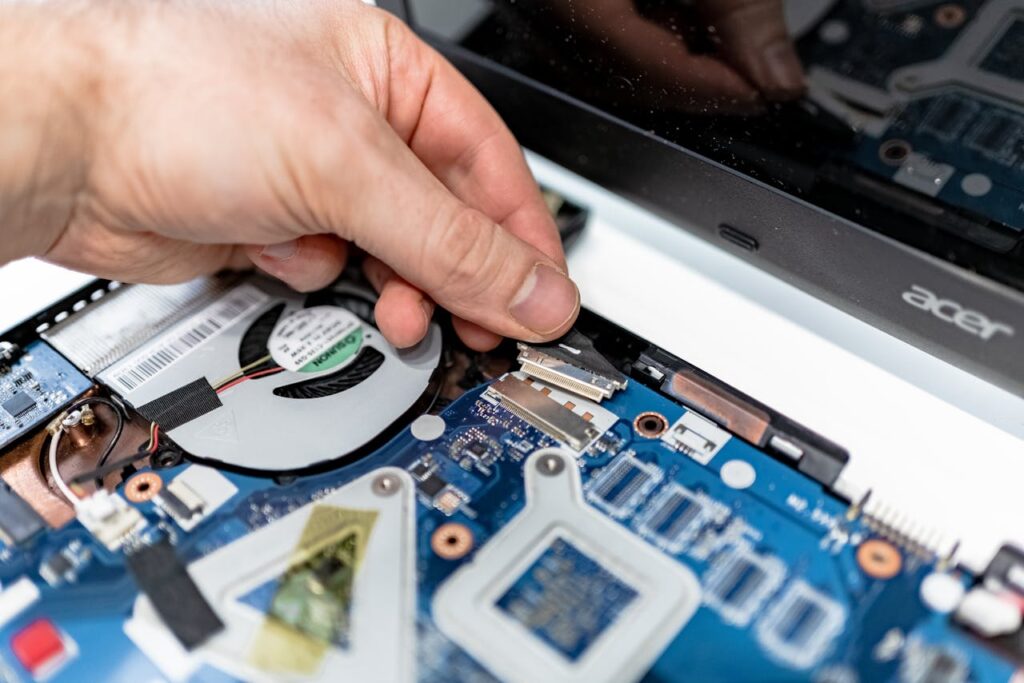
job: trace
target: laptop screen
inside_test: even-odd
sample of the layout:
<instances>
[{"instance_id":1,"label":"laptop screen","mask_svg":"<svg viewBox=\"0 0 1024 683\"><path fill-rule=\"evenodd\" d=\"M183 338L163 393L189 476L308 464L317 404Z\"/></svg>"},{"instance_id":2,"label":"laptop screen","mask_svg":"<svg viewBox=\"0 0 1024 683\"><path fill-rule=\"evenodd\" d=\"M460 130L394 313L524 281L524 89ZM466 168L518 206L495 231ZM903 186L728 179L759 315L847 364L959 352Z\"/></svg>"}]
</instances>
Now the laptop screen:
<instances>
[{"instance_id":1,"label":"laptop screen","mask_svg":"<svg viewBox=\"0 0 1024 683\"><path fill-rule=\"evenodd\" d=\"M824 209L1019 288L1024 287L1024 30L1024 2L1004 1L923 2L919 0L485 0L411 0L410 13L419 30L452 43L620 119Z\"/></svg>"}]
</instances>

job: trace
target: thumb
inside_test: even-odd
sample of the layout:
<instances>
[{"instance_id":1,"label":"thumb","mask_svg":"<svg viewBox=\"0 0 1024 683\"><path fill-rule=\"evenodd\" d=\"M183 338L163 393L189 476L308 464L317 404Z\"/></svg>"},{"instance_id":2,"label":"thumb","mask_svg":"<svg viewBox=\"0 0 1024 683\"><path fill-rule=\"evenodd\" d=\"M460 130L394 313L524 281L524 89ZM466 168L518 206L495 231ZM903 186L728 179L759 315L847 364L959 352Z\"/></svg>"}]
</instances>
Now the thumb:
<instances>
[{"instance_id":1,"label":"thumb","mask_svg":"<svg viewBox=\"0 0 1024 683\"><path fill-rule=\"evenodd\" d=\"M436 178L380 115L363 100L345 97L333 114L318 122L290 149L312 173L302 175L306 182L300 194L310 205L322 228L350 241L388 265L399 276L458 317L503 336L536 341L558 337L570 328L579 311L579 292L562 267L549 256L458 199Z\"/></svg>"},{"instance_id":2,"label":"thumb","mask_svg":"<svg viewBox=\"0 0 1024 683\"><path fill-rule=\"evenodd\" d=\"M580 305L578 289L561 266L536 248L519 239L478 211L466 206L450 195L444 187L430 183L424 190L423 202L434 203L431 220L416 225L417 212L405 220L391 220L384 226L361 223L367 229L354 239L368 251L387 263L404 279L427 294L435 302L455 315L500 335L529 340L555 338L565 332L576 318Z\"/></svg>"},{"instance_id":3,"label":"thumb","mask_svg":"<svg viewBox=\"0 0 1024 683\"><path fill-rule=\"evenodd\" d=\"M433 226L424 243L424 254L433 264L427 272L405 275L414 282L419 282L436 301L456 315L499 334L524 339L537 339L557 337L567 330L578 314L580 293L560 265L535 248L522 241L475 210L460 205L450 218Z\"/></svg>"}]
</instances>

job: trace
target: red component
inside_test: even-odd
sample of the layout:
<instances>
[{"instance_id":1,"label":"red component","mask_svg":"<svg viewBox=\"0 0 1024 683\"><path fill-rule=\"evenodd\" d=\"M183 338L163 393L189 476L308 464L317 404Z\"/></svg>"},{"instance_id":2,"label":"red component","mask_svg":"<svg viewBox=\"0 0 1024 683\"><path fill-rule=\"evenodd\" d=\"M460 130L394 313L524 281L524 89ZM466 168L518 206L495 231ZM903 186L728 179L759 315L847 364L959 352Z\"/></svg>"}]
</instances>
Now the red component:
<instances>
[{"instance_id":1,"label":"red component","mask_svg":"<svg viewBox=\"0 0 1024 683\"><path fill-rule=\"evenodd\" d=\"M29 624L12 637L11 642L12 651L23 666L34 675L49 664L53 663L65 653L65 645L60 632L52 622L44 618L40 618Z\"/></svg>"}]
</instances>

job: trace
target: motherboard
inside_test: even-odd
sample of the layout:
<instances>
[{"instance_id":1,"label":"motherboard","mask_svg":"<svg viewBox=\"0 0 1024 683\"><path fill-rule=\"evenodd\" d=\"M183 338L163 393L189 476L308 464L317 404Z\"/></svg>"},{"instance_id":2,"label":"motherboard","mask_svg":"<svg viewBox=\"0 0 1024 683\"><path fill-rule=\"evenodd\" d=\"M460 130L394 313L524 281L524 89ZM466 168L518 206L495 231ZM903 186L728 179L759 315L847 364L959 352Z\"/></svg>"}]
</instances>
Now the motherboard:
<instances>
[{"instance_id":1,"label":"motherboard","mask_svg":"<svg viewBox=\"0 0 1024 683\"><path fill-rule=\"evenodd\" d=\"M850 456L842 448L634 335L586 311L568 336L548 345L505 344L489 354L469 351L441 324L413 349L397 350L383 340L372 319L373 294L354 282L302 296L254 275L170 287L125 286L32 333L38 337L0 371L6 403L26 394L41 407L31 413L19 403L22 434L0 456L0 681L621 681L1006 682L1024 661L1024 553L1006 546L982 575L959 566L955 551L835 494L832 486ZM156 325L117 313L162 300L179 310ZM112 318L123 324L107 343L83 343L110 331Z\"/></svg>"}]
</instances>

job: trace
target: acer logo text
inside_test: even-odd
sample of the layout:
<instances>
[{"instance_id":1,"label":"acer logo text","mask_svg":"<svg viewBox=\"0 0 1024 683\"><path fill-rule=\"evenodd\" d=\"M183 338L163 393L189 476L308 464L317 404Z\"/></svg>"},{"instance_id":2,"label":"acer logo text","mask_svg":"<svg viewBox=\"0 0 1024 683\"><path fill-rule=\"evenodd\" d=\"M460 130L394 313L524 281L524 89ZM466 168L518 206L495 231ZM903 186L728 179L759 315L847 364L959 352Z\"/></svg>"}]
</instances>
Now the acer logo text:
<instances>
[{"instance_id":1,"label":"acer logo text","mask_svg":"<svg viewBox=\"0 0 1024 683\"><path fill-rule=\"evenodd\" d=\"M1015 333L1013 328L1007 324L992 320L982 313L967 308L953 300L941 298L931 291L918 285L912 285L911 289L902 294L903 300L914 307L927 311L942 321L955 325L962 330L976 336L986 341L1001 333L1012 337Z\"/></svg>"}]
</instances>

